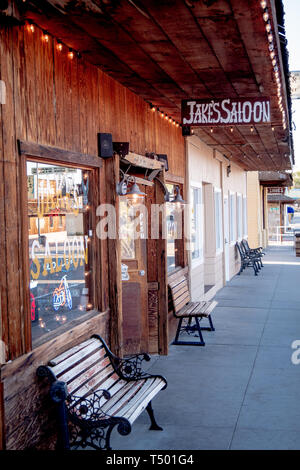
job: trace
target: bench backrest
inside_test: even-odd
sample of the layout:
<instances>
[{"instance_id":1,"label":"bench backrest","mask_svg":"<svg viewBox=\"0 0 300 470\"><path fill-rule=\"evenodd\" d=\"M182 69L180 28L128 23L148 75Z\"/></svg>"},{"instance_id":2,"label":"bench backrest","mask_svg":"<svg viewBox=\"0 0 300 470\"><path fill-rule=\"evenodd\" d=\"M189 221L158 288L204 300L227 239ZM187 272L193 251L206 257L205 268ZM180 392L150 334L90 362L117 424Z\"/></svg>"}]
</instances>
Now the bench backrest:
<instances>
[{"instance_id":1,"label":"bench backrest","mask_svg":"<svg viewBox=\"0 0 300 470\"><path fill-rule=\"evenodd\" d=\"M241 245L237 242L236 241L236 246L240 255L241 259L244 259L245 258L245 254L241 247Z\"/></svg>"},{"instance_id":2,"label":"bench backrest","mask_svg":"<svg viewBox=\"0 0 300 470\"><path fill-rule=\"evenodd\" d=\"M67 385L67 389L69 393L73 393L77 396L81 397L86 395L93 391L104 388L107 389L120 379L113 367L107 350L101 340L97 338L90 338L56 357L49 362L48 366L59 381L64 381Z\"/></svg>"},{"instance_id":3,"label":"bench backrest","mask_svg":"<svg viewBox=\"0 0 300 470\"><path fill-rule=\"evenodd\" d=\"M249 244L248 244L247 240L243 239L241 242L241 243L243 247L246 252L250 250Z\"/></svg>"},{"instance_id":4,"label":"bench backrest","mask_svg":"<svg viewBox=\"0 0 300 470\"><path fill-rule=\"evenodd\" d=\"M168 284L171 292L174 310L175 314L179 312L187 303L191 301L191 300L187 279L183 276Z\"/></svg>"}]
</instances>

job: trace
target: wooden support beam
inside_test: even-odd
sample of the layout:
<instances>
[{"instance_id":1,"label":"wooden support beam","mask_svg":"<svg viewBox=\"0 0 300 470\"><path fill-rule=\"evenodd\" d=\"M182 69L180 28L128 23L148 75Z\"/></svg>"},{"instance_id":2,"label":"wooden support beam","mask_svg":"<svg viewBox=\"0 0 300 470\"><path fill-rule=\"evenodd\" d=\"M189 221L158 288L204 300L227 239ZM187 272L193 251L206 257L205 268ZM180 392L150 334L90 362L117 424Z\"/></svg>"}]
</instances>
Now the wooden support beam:
<instances>
[{"instance_id":1,"label":"wooden support beam","mask_svg":"<svg viewBox=\"0 0 300 470\"><path fill-rule=\"evenodd\" d=\"M100 168L102 165L102 161L100 157L95 156L72 151L65 150L60 148L49 146L31 142L19 141L19 151L21 155L25 155L36 158L41 158L44 163L46 159L52 161L50 162L55 162L74 165L78 165L79 167L83 167Z\"/></svg>"},{"instance_id":2,"label":"wooden support beam","mask_svg":"<svg viewBox=\"0 0 300 470\"><path fill-rule=\"evenodd\" d=\"M123 340L122 319L122 292L121 269L121 257L119 235L119 198L116 192L116 185L119 181L119 156L116 155L111 158L106 160L105 164L106 182L106 189L107 203L112 205L115 209L116 216L115 223L115 238L108 237L108 264L106 268L109 281L109 293L110 317L110 346L115 355L122 356Z\"/></svg>"}]
</instances>

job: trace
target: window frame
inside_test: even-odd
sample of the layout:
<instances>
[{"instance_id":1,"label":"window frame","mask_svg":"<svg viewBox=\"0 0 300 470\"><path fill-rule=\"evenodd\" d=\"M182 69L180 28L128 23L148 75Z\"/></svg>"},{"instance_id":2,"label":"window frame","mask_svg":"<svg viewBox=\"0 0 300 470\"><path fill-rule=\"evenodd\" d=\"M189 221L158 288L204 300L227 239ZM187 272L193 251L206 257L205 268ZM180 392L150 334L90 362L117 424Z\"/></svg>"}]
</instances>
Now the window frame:
<instances>
[{"instance_id":1,"label":"window frame","mask_svg":"<svg viewBox=\"0 0 300 470\"><path fill-rule=\"evenodd\" d=\"M193 189L200 190L200 211L198 215L200 219L198 224L197 225L200 229L201 234L199 238L200 245L199 247L199 251L200 255L196 258L192 258L192 250L191 253L191 260L192 268L194 268L204 263L204 223L203 225L204 218L203 195L203 186L201 182L192 181L191 180L189 189L190 191L190 202L191 200L191 196ZM191 216L189 222L191 227Z\"/></svg>"},{"instance_id":2,"label":"window frame","mask_svg":"<svg viewBox=\"0 0 300 470\"><path fill-rule=\"evenodd\" d=\"M184 268L185 264L185 251L184 228L184 210L182 210L182 238L175 238L175 266L172 270L168 270L167 250L166 253L166 258L167 276L171 276L173 274L177 271ZM166 186L170 185L175 186L179 186L180 193L184 199L183 183L178 181L173 178L168 180L167 175L166 176L166 180L165 182ZM167 249L167 244L168 240L166 238L166 251ZM164 222L167 223L167 221ZM173 203L168 203L171 204Z\"/></svg>"},{"instance_id":3,"label":"window frame","mask_svg":"<svg viewBox=\"0 0 300 470\"><path fill-rule=\"evenodd\" d=\"M18 141L19 154L21 159L20 166L20 189L22 217L21 226L22 264L22 277L21 281L24 287L23 310L24 312L22 320L24 325L25 341L25 350L28 352L34 349L60 335L100 313L102 300L101 289L99 289L99 282L102 274L100 258L101 252L101 244L96 235L96 209L100 202L100 193L99 189L100 173L102 162L100 158L95 156L66 150L24 141ZM84 313L77 319L72 320L52 331L43 335L33 342L32 339L30 309L30 284L29 261L29 227L27 183L27 161L53 165L58 165L85 170L91 171L92 202L91 213L91 225L93 228L93 234L91 242L92 254L92 259L94 264L92 286L92 293L94 302L94 308Z\"/></svg>"},{"instance_id":4,"label":"window frame","mask_svg":"<svg viewBox=\"0 0 300 470\"><path fill-rule=\"evenodd\" d=\"M214 188L214 203L215 223L215 229L216 249L216 254L218 254L222 253L224 248L223 245L223 203L222 192L221 188L215 187ZM219 199L219 216L218 225L220 229L218 236L219 242L220 242L220 246L218 249L217 244L217 218L216 207L216 203L218 199ZM216 198L216 194L218 194L219 198Z\"/></svg>"},{"instance_id":5,"label":"window frame","mask_svg":"<svg viewBox=\"0 0 300 470\"><path fill-rule=\"evenodd\" d=\"M243 195L242 196L243 214L243 236L244 238L248 238L248 213L247 208L248 210L247 203L247 196Z\"/></svg>"},{"instance_id":6,"label":"window frame","mask_svg":"<svg viewBox=\"0 0 300 470\"><path fill-rule=\"evenodd\" d=\"M231 191L229 191L229 199L230 219L230 224L229 228L230 228L229 232L230 236L230 245L234 245L236 243L237 239L237 217L236 210L237 206L236 201L236 193ZM234 202L234 206L232 209L232 202L231 204L232 199ZM234 234L233 232L232 228L233 230L234 228Z\"/></svg>"},{"instance_id":7,"label":"window frame","mask_svg":"<svg viewBox=\"0 0 300 470\"><path fill-rule=\"evenodd\" d=\"M236 194L236 203L237 223L237 230L236 237L238 241L241 241L243 237L243 203L242 194L238 192Z\"/></svg>"}]
</instances>

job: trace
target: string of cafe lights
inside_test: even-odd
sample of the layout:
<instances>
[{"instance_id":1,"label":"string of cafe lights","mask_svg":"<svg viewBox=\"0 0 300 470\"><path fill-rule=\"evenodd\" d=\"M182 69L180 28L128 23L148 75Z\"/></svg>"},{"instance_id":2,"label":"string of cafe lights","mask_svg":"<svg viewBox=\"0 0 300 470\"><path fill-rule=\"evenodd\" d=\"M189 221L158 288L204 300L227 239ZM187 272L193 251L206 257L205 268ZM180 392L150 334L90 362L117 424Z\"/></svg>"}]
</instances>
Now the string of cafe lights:
<instances>
[{"instance_id":1,"label":"string of cafe lights","mask_svg":"<svg viewBox=\"0 0 300 470\"><path fill-rule=\"evenodd\" d=\"M52 35L46 30L44 30L32 21L28 21L26 25L27 31L34 34L37 28L42 31L41 39L44 43L48 43L51 37L56 40L56 50L62 53L64 49L68 50L68 58L71 60L75 58L75 56L80 59L82 57L80 52L73 49ZM171 124L178 128L181 125L175 120L162 111L151 103L149 103L152 112L158 112L160 116Z\"/></svg>"},{"instance_id":2,"label":"string of cafe lights","mask_svg":"<svg viewBox=\"0 0 300 470\"><path fill-rule=\"evenodd\" d=\"M82 57L80 52L70 47L60 40L55 37L46 30L44 30L32 21L28 21L26 25L26 28L29 33L34 34L36 30L38 30L42 31L41 40L41 41L45 43L49 43L51 36L56 42L56 48L58 52L62 52L66 49L68 51L67 55L70 60L73 60L76 56L79 60Z\"/></svg>"},{"instance_id":3,"label":"string of cafe lights","mask_svg":"<svg viewBox=\"0 0 300 470\"><path fill-rule=\"evenodd\" d=\"M270 57L273 68L276 83L277 87L277 96L279 108L282 114L282 124L285 130L287 126L286 121L286 115L283 104L282 90L282 86L280 77L279 68L278 64L279 64L278 58L276 56L276 52L274 42L274 37L272 29L268 7L268 3L267 0L259 0L260 2L263 13L262 15L265 23L265 27L267 35L269 52Z\"/></svg>"},{"instance_id":4,"label":"string of cafe lights","mask_svg":"<svg viewBox=\"0 0 300 470\"><path fill-rule=\"evenodd\" d=\"M150 108L153 113L158 112L159 116L163 119L164 119L173 125L178 128L178 127L182 125L180 124L175 120L162 111L157 107L151 103L149 103L150 107Z\"/></svg>"}]
</instances>

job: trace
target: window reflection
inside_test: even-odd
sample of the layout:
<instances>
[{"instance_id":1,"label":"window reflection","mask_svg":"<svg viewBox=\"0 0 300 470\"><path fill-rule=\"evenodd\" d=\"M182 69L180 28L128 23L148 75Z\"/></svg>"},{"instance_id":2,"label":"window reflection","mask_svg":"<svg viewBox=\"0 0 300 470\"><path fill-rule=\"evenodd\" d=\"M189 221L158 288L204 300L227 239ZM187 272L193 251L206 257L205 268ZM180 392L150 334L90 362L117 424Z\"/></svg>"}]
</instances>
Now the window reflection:
<instances>
[{"instance_id":1,"label":"window reflection","mask_svg":"<svg viewBox=\"0 0 300 470\"><path fill-rule=\"evenodd\" d=\"M27 161L27 175L29 230L30 293L31 307L32 337L33 341L44 334L54 330L60 326L77 318L86 311L93 308L91 300L91 242L89 193L90 171L56 165L43 164Z\"/></svg>"}]
</instances>

